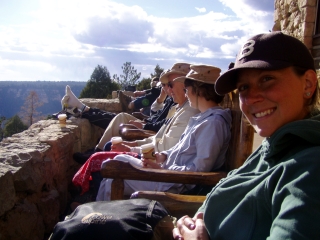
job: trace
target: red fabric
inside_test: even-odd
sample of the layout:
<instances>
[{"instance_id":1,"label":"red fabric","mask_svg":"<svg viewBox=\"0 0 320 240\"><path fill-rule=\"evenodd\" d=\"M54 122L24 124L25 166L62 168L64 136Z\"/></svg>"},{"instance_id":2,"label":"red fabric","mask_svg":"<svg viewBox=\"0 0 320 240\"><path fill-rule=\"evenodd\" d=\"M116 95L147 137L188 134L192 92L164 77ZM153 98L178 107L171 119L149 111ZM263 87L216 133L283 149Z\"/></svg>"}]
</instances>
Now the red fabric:
<instances>
[{"instance_id":1,"label":"red fabric","mask_svg":"<svg viewBox=\"0 0 320 240\"><path fill-rule=\"evenodd\" d=\"M138 153L130 152L98 152L91 155L91 156L83 165L74 176L72 181L75 186L81 186L82 190L81 195L89 190L89 182L92 177L91 178L91 173L93 172L100 171L102 162L108 159L108 158L112 159L116 156L120 154L125 154L130 155L134 157L138 157Z\"/></svg>"}]
</instances>

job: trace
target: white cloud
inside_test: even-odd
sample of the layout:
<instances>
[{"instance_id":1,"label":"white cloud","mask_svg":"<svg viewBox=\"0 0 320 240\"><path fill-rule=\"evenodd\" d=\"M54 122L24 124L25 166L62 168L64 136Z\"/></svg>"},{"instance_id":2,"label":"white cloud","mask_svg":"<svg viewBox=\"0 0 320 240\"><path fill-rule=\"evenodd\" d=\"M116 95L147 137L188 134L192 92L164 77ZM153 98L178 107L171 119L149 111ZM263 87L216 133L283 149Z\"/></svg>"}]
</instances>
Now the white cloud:
<instances>
[{"instance_id":1,"label":"white cloud","mask_svg":"<svg viewBox=\"0 0 320 240\"><path fill-rule=\"evenodd\" d=\"M240 0L236 1L230 0L218 0L226 6L232 10L236 15L246 26L245 32L250 36L258 33L265 32L273 27L272 25L267 25L270 23L269 19L273 19L274 9L271 8L270 0L262 0L258 1L254 0Z\"/></svg>"},{"instance_id":2,"label":"white cloud","mask_svg":"<svg viewBox=\"0 0 320 240\"><path fill-rule=\"evenodd\" d=\"M236 14L232 16L221 12L209 11L205 8L196 8L199 14L193 17L174 18L153 16L140 6L129 6L105 0L67 0L40 0L40 9L31 13L35 20L31 23L8 26L0 26L0 39L1 71L0 80L5 80L30 78L50 80L54 79L67 80L88 80L93 70L98 64L107 66L111 74L119 73L124 62L129 61L141 71L143 76L149 75L157 63L164 68L169 68L176 61L187 61L195 63L217 64L223 69L230 58L235 56L241 43L251 35L267 31L273 27L268 24L273 20L273 13L267 0L258 1L254 0L219 0Z\"/></svg>"},{"instance_id":3,"label":"white cloud","mask_svg":"<svg viewBox=\"0 0 320 240\"><path fill-rule=\"evenodd\" d=\"M198 12L202 13L206 12L206 8L201 8L195 7L195 8Z\"/></svg>"}]
</instances>

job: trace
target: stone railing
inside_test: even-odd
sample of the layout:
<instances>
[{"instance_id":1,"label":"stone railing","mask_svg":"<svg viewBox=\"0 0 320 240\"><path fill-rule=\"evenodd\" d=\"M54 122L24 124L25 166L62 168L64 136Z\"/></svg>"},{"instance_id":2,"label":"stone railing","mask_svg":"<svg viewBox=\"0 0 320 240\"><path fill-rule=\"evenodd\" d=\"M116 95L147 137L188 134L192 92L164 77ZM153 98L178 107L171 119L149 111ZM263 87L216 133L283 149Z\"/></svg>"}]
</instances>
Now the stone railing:
<instances>
[{"instance_id":1,"label":"stone railing","mask_svg":"<svg viewBox=\"0 0 320 240\"><path fill-rule=\"evenodd\" d=\"M275 4L274 25L273 30L278 30L295 37L300 40L311 50L312 48L312 42L314 33L314 29L316 17L316 10L317 0L275 0Z\"/></svg>"},{"instance_id":2,"label":"stone railing","mask_svg":"<svg viewBox=\"0 0 320 240\"><path fill-rule=\"evenodd\" d=\"M72 157L74 152L83 152L88 149L94 147L101 136L104 130L100 128L90 124L88 120L77 118L72 118L67 121L67 131L62 131L57 120L46 120L40 121L32 125L28 130L12 136L3 140L0 144L0 239L25 239L42 240L49 236L54 226L66 212L67 204L70 199L69 190L74 173L79 169L80 165L75 162ZM120 105L118 99L107 100L103 99L81 99L86 105L117 113L121 111Z\"/></svg>"}]
</instances>

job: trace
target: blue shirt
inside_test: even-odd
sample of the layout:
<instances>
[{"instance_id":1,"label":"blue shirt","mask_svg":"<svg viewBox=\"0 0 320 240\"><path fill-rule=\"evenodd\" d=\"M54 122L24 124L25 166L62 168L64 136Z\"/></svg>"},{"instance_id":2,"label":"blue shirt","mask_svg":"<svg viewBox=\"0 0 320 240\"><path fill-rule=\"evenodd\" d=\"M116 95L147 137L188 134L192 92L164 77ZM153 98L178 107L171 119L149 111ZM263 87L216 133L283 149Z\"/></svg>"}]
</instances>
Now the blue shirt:
<instances>
[{"instance_id":1,"label":"blue shirt","mask_svg":"<svg viewBox=\"0 0 320 240\"><path fill-rule=\"evenodd\" d=\"M226 154L231 136L231 122L232 118L230 109L223 109L220 107L212 107L202 113L196 115L190 119L187 127L183 133L178 143L170 149L161 153L167 154L167 161L163 164L163 168L166 169L178 171L203 171L208 172L212 170L220 168L223 164L225 160Z\"/></svg>"}]
</instances>

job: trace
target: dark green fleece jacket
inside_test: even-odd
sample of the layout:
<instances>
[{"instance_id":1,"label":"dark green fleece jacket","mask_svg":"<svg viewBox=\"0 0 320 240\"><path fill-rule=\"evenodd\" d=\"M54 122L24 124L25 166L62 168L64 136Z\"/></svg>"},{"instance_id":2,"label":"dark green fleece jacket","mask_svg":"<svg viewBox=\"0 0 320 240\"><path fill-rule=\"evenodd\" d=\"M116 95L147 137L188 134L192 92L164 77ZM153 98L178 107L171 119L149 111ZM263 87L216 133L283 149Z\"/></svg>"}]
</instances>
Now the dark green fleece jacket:
<instances>
[{"instance_id":1,"label":"dark green fleece jacket","mask_svg":"<svg viewBox=\"0 0 320 240\"><path fill-rule=\"evenodd\" d=\"M261 145L246 161L243 166L231 172L215 186L198 212L204 212L204 221L211 239L241 240L258 239L320 239L320 115L315 117L290 123L277 130L271 137L264 140Z\"/></svg>"}]
</instances>

